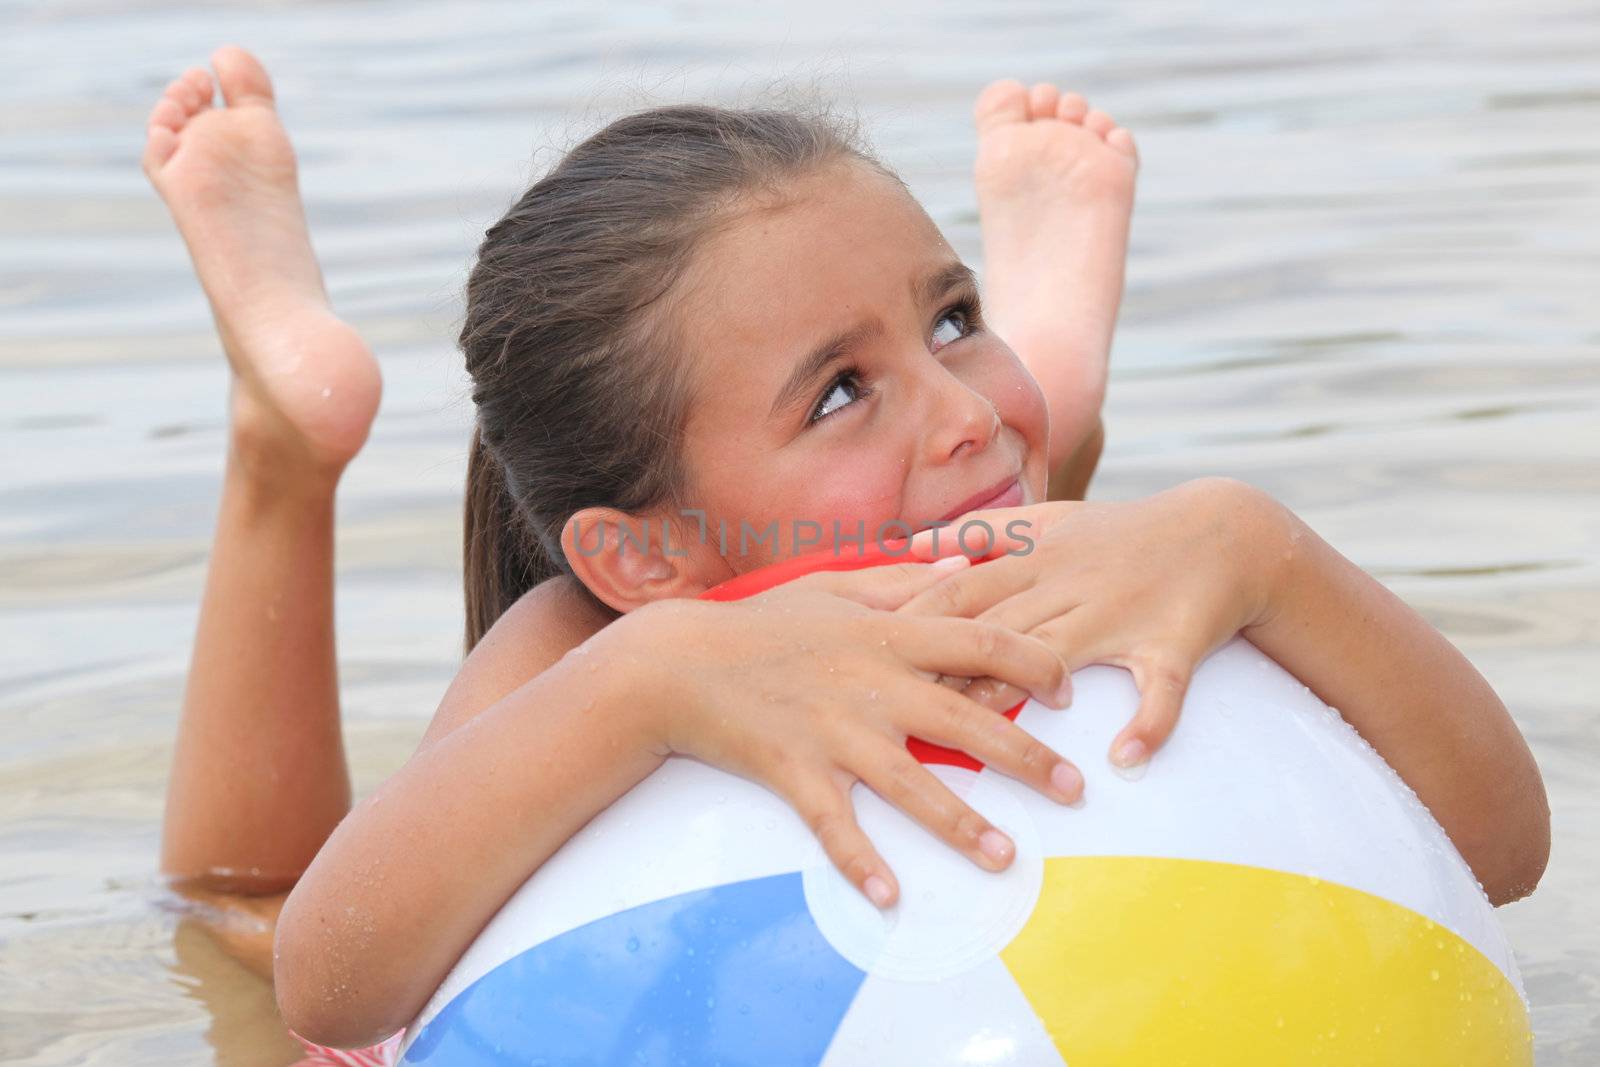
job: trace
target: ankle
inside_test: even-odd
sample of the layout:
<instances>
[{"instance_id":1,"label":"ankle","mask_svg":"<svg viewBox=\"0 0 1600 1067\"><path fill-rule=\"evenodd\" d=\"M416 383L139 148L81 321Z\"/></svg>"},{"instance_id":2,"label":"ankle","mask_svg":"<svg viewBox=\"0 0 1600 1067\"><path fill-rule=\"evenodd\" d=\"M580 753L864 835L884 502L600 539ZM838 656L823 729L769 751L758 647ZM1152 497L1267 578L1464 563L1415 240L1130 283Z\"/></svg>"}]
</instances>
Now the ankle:
<instances>
[{"instance_id":1,"label":"ankle","mask_svg":"<svg viewBox=\"0 0 1600 1067\"><path fill-rule=\"evenodd\" d=\"M240 418L237 413L230 428L227 458L228 478L254 494L257 490L265 498L287 499L300 503L332 497L345 467L346 462L333 462L313 451L308 441L286 425L273 426L271 415Z\"/></svg>"}]
</instances>

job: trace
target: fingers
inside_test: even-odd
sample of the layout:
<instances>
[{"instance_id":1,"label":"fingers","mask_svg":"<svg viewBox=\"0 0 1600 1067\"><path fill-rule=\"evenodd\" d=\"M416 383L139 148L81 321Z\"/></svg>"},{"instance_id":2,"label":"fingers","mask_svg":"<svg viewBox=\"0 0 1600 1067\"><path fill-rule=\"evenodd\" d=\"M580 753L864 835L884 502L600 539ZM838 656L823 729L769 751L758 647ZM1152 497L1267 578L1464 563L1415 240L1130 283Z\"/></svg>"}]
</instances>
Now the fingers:
<instances>
[{"instance_id":1,"label":"fingers","mask_svg":"<svg viewBox=\"0 0 1600 1067\"><path fill-rule=\"evenodd\" d=\"M1193 671L1193 665L1183 659L1173 659L1137 661L1130 665L1140 696L1140 705L1134 717L1112 742L1109 757L1113 765L1127 770L1143 765L1165 742L1176 725Z\"/></svg>"},{"instance_id":2,"label":"fingers","mask_svg":"<svg viewBox=\"0 0 1600 1067\"><path fill-rule=\"evenodd\" d=\"M827 592L878 610L892 611L956 573L970 567L970 560L957 554L930 562L914 561L855 569L814 573L787 583L788 587L816 589Z\"/></svg>"},{"instance_id":3,"label":"fingers","mask_svg":"<svg viewBox=\"0 0 1600 1067\"><path fill-rule=\"evenodd\" d=\"M960 694L966 699L995 712L1005 712L1030 697L1027 692L1013 685L988 677L975 679L958 676L943 676L937 679L940 685Z\"/></svg>"},{"instance_id":4,"label":"fingers","mask_svg":"<svg viewBox=\"0 0 1600 1067\"><path fill-rule=\"evenodd\" d=\"M891 638L898 654L909 664L934 676L949 675L977 678L988 676L1017 686L1049 706L1059 708L1071 702L1071 678L1064 662L1048 644L1036 638L1000 627L964 619L933 616L906 621L904 627Z\"/></svg>"},{"instance_id":5,"label":"fingers","mask_svg":"<svg viewBox=\"0 0 1600 1067\"><path fill-rule=\"evenodd\" d=\"M1006 717L973 703L962 695L935 688L932 700L918 706L918 714L907 724L909 733L928 741L964 752L1061 803L1072 804L1083 794L1083 776L1073 765Z\"/></svg>"},{"instance_id":6,"label":"fingers","mask_svg":"<svg viewBox=\"0 0 1600 1067\"><path fill-rule=\"evenodd\" d=\"M973 567L929 586L904 602L897 610L900 614L972 618L1033 585L1037 577L1036 571L1027 567L1011 566L1008 559L998 559L979 567Z\"/></svg>"},{"instance_id":7,"label":"fingers","mask_svg":"<svg viewBox=\"0 0 1600 1067\"><path fill-rule=\"evenodd\" d=\"M1003 555L1024 555L1031 552L1039 539L1050 525L1086 504L1081 501L1051 501L1041 504L971 512L950 523L917 532L908 543L908 553L915 558L930 559L960 553L988 560Z\"/></svg>"},{"instance_id":8,"label":"fingers","mask_svg":"<svg viewBox=\"0 0 1600 1067\"><path fill-rule=\"evenodd\" d=\"M1028 589L1016 593L980 612L975 616L976 620L1044 638L1049 634L1060 633L1065 627L1072 614L1083 606L1082 600L1057 590ZM1064 651L1066 647L1047 640L1057 651Z\"/></svg>"},{"instance_id":9,"label":"fingers","mask_svg":"<svg viewBox=\"0 0 1600 1067\"><path fill-rule=\"evenodd\" d=\"M1015 846L1010 838L955 795L949 788L902 747L887 745L871 754L869 767L863 761L861 780L881 796L980 867L992 871L1004 870L1014 858Z\"/></svg>"},{"instance_id":10,"label":"fingers","mask_svg":"<svg viewBox=\"0 0 1600 1067\"><path fill-rule=\"evenodd\" d=\"M1125 770L1140 767L1166 742L1178 720L1195 666L1203 656L1177 642L1158 651L1127 655L1112 620L1107 620L1105 613L1082 607L1036 627L1030 632L1060 657L1069 673L1096 662L1125 667L1132 674L1141 700L1134 717L1112 741L1107 755L1112 765Z\"/></svg>"},{"instance_id":11,"label":"fingers","mask_svg":"<svg viewBox=\"0 0 1600 1067\"><path fill-rule=\"evenodd\" d=\"M857 822L846 784L839 785L820 783L787 799L815 835L830 860L845 878L878 907L884 908L893 904L898 897L898 883L891 871Z\"/></svg>"}]
</instances>

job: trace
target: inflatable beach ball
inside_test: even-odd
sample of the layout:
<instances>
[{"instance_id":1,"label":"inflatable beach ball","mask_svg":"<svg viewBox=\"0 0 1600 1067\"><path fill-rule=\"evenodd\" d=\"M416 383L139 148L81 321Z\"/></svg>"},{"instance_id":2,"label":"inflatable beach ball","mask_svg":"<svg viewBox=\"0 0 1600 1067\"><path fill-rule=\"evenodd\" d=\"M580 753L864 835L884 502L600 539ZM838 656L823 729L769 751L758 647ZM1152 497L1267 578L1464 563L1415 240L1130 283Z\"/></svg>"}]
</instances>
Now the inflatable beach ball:
<instances>
[{"instance_id":1,"label":"inflatable beach ball","mask_svg":"<svg viewBox=\"0 0 1600 1067\"><path fill-rule=\"evenodd\" d=\"M981 871L859 784L854 795L860 821L901 880L901 902L881 913L835 872L799 817L765 789L688 759L672 759L578 834L521 888L472 945L408 1031L404 1064L677 1067L933 1067L937 1065L1286 1064L1500 1065L1532 1063L1526 1003L1513 957L1482 890L1442 830L1382 759L1302 685L1244 640L1233 640L1198 667L1176 733L1137 780L1117 775L1101 756L1138 703L1130 675L1110 666L1079 671L1073 707L1061 712L1030 702L1015 711L1020 725L1079 764L1088 781L1083 804L1065 808L956 752L914 745L920 760L1017 842L1015 863L1002 874ZM723 599L750 594L815 564L792 560L712 591Z\"/></svg>"}]
</instances>

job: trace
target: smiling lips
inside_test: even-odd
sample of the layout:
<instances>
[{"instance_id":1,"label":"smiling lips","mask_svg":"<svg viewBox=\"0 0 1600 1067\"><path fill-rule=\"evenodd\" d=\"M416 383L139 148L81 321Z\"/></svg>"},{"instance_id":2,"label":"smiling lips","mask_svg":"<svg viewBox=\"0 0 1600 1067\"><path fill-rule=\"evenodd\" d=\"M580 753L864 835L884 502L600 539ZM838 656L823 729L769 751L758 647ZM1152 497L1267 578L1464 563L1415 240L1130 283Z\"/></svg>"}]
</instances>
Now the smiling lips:
<instances>
[{"instance_id":1,"label":"smiling lips","mask_svg":"<svg viewBox=\"0 0 1600 1067\"><path fill-rule=\"evenodd\" d=\"M1003 508L1020 506L1022 502L1022 494L1019 476L1014 475L1001 482L972 496L936 521L947 522L972 511L990 508Z\"/></svg>"}]
</instances>

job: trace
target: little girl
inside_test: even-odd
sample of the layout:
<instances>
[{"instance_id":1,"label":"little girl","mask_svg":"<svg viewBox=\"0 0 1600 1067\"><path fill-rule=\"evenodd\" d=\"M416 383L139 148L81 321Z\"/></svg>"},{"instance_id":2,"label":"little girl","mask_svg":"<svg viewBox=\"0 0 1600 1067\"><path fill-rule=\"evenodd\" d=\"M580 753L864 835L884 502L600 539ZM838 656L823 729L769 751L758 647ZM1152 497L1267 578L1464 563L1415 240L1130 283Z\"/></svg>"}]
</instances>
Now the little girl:
<instances>
[{"instance_id":1,"label":"little girl","mask_svg":"<svg viewBox=\"0 0 1600 1067\"><path fill-rule=\"evenodd\" d=\"M1548 815L1538 771L1507 712L1481 677L1434 629L1263 493L1224 479L1197 480L1136 503L1082 502L1099 451L1106 359L1119 299L1136 161L1131 137L1073 94L999 81L975 105L987 297L901 183L833 124L784 112L671 106L621 118L575 148L489 229L469 281L462 341L478 410L465 505L468 656L413 759L353 812L340 739L332 630L333 488L367 433L380 393L376 364L358 337L331 314L306 234L291 153L264 70L246 52L225 48L212 58L225 108L212 107L213 78L197 69L174 82L152 114L144 165L187 241L234 372L230 454L169 792L163 866L188 891L260 921L221 930L264 970L273 921L278 1002L291 1028L329 1046L372 1045L407 1023L497 907L581 826L677 753L760 781L792 804L845 875L880 907L894 903L900 886L854 821L848 790L861 780L988 870L1007 866L1014 846L906 753L909 735L960 748L1065 804L1080 798L1083 778L1072 765L993 712L1025 692L1060 708L1070 700L1070 672L1093 661L1127 667L1141 691L1140 709L1106 754L1121 767L1143 763L1171 732L1195 664L1240 630L1346 716L1428 803L1496 903L1530 892L1548 854ZM909 563L814 575L733 604L694 599L713 584L808 547L841 548L886 531L916 534ZM958 516L1017 534L1032 547L974 568L936 529Z\"/></svg>"}]
</instances>

